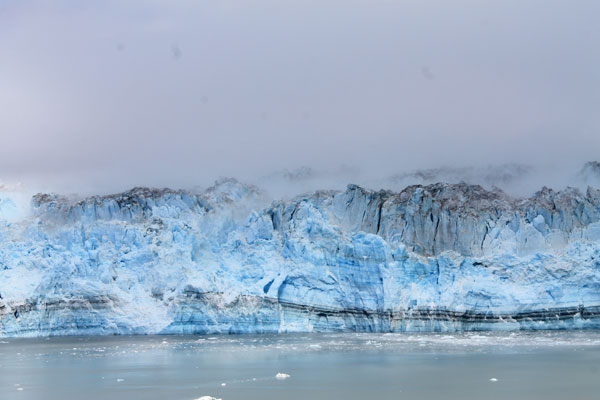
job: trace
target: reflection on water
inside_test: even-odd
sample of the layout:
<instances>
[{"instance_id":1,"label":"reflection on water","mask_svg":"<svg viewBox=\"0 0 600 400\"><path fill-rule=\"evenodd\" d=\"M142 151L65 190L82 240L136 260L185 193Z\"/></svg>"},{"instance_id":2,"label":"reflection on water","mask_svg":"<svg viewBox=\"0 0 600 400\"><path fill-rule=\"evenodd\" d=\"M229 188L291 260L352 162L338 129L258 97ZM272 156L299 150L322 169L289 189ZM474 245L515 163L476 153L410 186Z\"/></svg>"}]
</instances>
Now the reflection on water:
<instances>
[{"instance_id":1,"label":"reflection on water","mask_svg":"<svg viewBox=\"0 0 600 400\"><path fill-rule=\"evenodd\" d=\"M449 399L597 399L600 392L600 331L578 331L571 332L481 333L449 334L313 334L291 335L101 337L79 337L36 339L0 339L0 399L196 399L207 394L224 400L243 399L426 399L443 397Z\"/></svg>"}]
</instances>

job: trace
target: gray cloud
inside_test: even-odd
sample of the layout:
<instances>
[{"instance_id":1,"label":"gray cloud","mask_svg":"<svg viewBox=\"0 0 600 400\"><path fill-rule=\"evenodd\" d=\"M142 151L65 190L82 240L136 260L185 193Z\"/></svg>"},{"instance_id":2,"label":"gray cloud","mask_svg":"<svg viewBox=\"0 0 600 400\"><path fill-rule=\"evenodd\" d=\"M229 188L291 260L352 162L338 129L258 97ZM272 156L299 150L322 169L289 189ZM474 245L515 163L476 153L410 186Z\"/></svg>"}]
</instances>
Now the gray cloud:
<instances>
[{"instance_id":1,"label":"gray cloud","mask_svg":"<svg viewBox=\"0 0 600 400\"><path fill-rule=\"evenodd\" d=\"M307 165L318 170L337 170L341 164L358 168L364 176L383 176L420 168L514 162L547 165L578 164L600 157L600 52L596 51L600 38L600 4L596 1L354 1L227 1L181 1L5 2L0 7L0 181L22 180L58 186L71 191L84 187L102 191L120 190L134 185L179 186L203 184L223 174L251 180L266 176L273 171Z\"/></svg>"}]
</instances>

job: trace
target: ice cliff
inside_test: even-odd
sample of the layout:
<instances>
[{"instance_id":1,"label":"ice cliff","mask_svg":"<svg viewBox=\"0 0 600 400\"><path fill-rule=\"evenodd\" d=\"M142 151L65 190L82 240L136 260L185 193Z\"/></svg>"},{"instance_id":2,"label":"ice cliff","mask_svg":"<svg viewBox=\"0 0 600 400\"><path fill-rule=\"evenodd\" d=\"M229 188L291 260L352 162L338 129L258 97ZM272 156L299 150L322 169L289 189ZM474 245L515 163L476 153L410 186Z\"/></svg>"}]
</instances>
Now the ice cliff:
<instances>
[{"instance_id":1,"label":"ice cliff","mask_svg":"<svg viewBox=\"0 0 600 400\"><path fill-rule=\"evenodd\" d=\"M590 187L583 193L573 188L559 191L544 188L529 199L515 199L499 191L466 184L411 185L398 193L368 190L352 184L343 191L319 191L290 200L269 202L258 188L223 179L204 192L196 192L137 188L121 194L76 200L52 194L35 194L26 208L8 194L0 192L0 336L33 336L75 334L112 334L349 331L428 331L506 329L563 329L600 327L600 191Z\"/></svg>"}]
</instances>

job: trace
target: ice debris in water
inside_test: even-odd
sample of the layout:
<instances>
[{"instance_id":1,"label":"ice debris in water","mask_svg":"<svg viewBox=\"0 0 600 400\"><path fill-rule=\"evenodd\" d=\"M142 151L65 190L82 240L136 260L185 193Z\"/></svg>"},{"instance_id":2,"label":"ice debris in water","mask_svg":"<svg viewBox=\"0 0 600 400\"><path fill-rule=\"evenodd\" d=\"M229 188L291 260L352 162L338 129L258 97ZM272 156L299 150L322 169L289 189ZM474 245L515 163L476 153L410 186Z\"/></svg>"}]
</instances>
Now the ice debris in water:
<instances>
[{"instance_id":1,"label":"ice debris in water","mask_svg":"<svg viewBox=\"0 0 600 400\"><path fill-rule=\"evenodd\" d=\"M207 396L202 396L194 400L223 400L220 398L216 398L211 396L205 395Z\"/></svg>"},{"instance_id":2,"label":"ice debris in water","mask_svg":"<svg viewBox=\"0 0 600 400\"><path fill-rule=\"evenodd\" d=\"M499 380L496 378L491 378L490 381L492 382L496 382Z\"/></svg>"},{"instance_id":3,"label":"ice debris in water","mask_svg":"<svg viewBox=\"0 0 600 400\"><path fill-rule=\"evenodd\" d=\"M290 375L285 373L277 373L275 376L276 379L281 380L287 379L290 378Z\"/></svg>"}]
</instances>

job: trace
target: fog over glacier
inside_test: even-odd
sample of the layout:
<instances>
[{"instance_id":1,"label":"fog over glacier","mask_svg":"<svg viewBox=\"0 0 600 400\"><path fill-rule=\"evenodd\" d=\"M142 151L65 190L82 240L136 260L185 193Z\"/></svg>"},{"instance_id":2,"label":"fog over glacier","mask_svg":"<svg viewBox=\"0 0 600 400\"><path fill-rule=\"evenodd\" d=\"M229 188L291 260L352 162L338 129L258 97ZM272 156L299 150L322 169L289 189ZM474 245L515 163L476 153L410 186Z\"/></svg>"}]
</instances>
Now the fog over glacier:
<instances>
[{"instance_id":1,"label":"fog over glacier","mask_svg":"<svg viewBox=\"0 0 600 400\"><path fill-rule=\"evenodd\" d=\"M314 0L187 1L6 1L0 2L0 310L0 337L60 335L309 332L351 331L378 332L600 328L600 51L600 4L596 1L470 1Z\"/></svg>"},{"instance_id":2,"label":"fog over glacier","mask_svg":"<svg viewBox=\"0 0 600 400\"><path fill-rule=\"evenodd\" d=\"M83 3L77 1L33 2L3 1L0 8L0 184L12 187L19 182L32 191L103 193L123 191L134 186L205 187L222 175L270 187L277 196L321 188L343 188L350 182L399 190L406 184L436 179L488 183L490 174L501 174L500 184L518 194L528 194L544 186L571 186L584 162L599 159L600 137L600 52L599 2L530 1L476 2L354 0L351 7L340 1L270 1L173 2L136 0ZM505 174L520 176L502 181Z\"/></svg>"}]
</instances>

